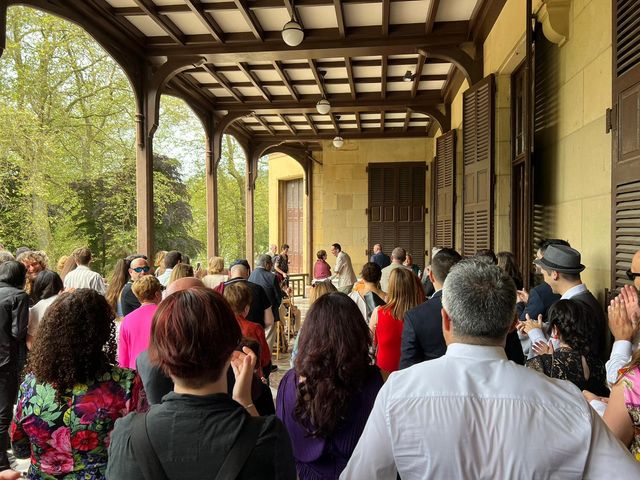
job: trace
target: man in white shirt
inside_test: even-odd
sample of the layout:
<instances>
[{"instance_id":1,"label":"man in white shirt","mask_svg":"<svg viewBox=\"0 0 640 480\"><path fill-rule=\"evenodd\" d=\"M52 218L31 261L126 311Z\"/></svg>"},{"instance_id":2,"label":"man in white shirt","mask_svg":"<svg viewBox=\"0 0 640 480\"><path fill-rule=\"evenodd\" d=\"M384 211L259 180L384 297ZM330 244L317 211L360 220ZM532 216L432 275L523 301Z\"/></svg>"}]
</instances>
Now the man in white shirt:
<instances>
[{"instance_id":1,"label":"man in white shirt","mask_svg":"<svg viewBox=\"0 0 640 480\"><path fill-rule=\"evenodd\" d=\"M633 353L637 350L640 343L640 330L636 322L640 319L640 307L638 303L638 288L640 288L640 249L633 256L630 268L626 273L628 279L633 281L633 285L627 285L621 291L620 295L627 311L628 318L634 322L633 329L626 325L616 325L609 322L610 329L615 340L612 347L610 358L606 365L607 381L612 385L617 382L619 370L625 366L630 360Z\"/></svg>"},{"instance_id":2,"label":"man in white shirt","mask_svg":"<svg viewBox=\"0 0 640 480\"><path fill-rule=\"evenodd\" d=\"M106 291L106 286L102 277L99 273L95 272L90 269L90 264L92 260L92 256L91 252L87 247L76 249L73 254L77 267L66 275L64 281L64 285L65 289L91 288L104 295Z\"/></svg>"},{"instance_id":3,"label":"man in white shirt","mask_svg":"<svg viewBox=\"0 0 640 480\"><path fill-rule=\"evenodd\" d=\"M506 335L514 325L516 289L512 280L496 266L466 259L452 268L443 285L443 332L448 348L444 356L391 374L379 393L362 435L341 479L362 479L395 480L398 473L403 480L430 479L605 478L628 479L640 477L640 465L610 431L574 385L567 381L555 380L507 360L504 350Z\"/></svg>"},{"instance_id":4,"label":"man in white shirt","mask_svg":"<svg viewBox=\"0 0 640 480\"><path fill-rule=\"evenodd\" d=\"M333 255L337 257L334 269L338 282L338 291L346 294L350 293L357 279L357 278L353 269L352 263L349 255L341 250L341 245L337 243L332 244L330 251Z\"/></svg>"},{"instance_id":5,"label":"man in white shirt","mask_svg":"<svg viewBox=\"0 0 640 480\"><path fill-rule=\"evenodd\" d=\"M165 266L165 270L162 274L158 276L158 279L165 288L168 284L173 268L178 264L182 262L182 253L178 251L170 251L165 255L164 262Z\"/></svg>"}]
</instances>

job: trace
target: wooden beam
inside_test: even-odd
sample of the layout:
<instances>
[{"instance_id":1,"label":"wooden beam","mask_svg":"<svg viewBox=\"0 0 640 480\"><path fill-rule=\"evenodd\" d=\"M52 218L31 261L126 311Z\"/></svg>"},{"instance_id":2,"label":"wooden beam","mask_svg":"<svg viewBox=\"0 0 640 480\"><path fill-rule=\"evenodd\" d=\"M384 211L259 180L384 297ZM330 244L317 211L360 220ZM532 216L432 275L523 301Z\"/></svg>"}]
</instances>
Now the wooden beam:
<instances>
[{"instance_id":1,"label":"wooden beam","mask_svg":"<svg viewBox=\"0 0 640 480\"><path fill-rule=\"evenodd\" d=\"M214 66L210 64L204 64L203 67L207 73L208 73L229 93L239 102L244 102L243 96L238 92L236 92L226 79L216 71Z\"/></svg>"},{"instance_id":2,"label":"wooden beam","mask_svg":"<svg viewBox=\"0 0 640 480\"><path fill-rule=\"evenodd\" d=\"M196 16L214 38L219 42L224 43L224 32L210 14L206 12L201 0L185 0L185 2L192 13L196 15Z\"/></svg>"},{"instance_id":3,"label":"wooden beam","mask_svg":"<svg viewBox=\"0 0 640 480\"><path fill-rule=\"evenodd\" d=\"M265 32L265 42L248 39L242 34L242 40L234 40L236 34L226 34L224 44L209 41L211 36L189 36L187 45L177 46L170 41L166 44L164 37L150 37L147 41L147 52L149 56L167 56L206 55L211 63L236 63L240 61L252 62L258 59L262 61L278 61L343 57L352 57L390 55L398 55L416 52L416 47L428 50L432 48L459 50L459 45L467 40L468 22L450 22L436 25L434 32L428 35L424 35L424 23L416 24L420 31L413 27L407 29L400 25L394 26L393 34L386 37L380 36L380 26L362 27L362 33L352 31L347 44L335 29L321 30L314 37L309 30L305 30L305 39L298 47L291 47L283 43L280 32Z\"/></svg>"},{"instance_id":4,"label":"wooden beam","mask_svg":"<svg viewBox=\"0 0 640 480\"><path fill-rule=\"evenodd\" d=\"M248 25L256 39L260 41L264 41L264 33L260 23L254 13L250 9L246 0L232 0Z\"/></svg>"},{"instance_id":5,"label":"wooden beam","mask_svg":"<svg viewBox=\"0 0 640 480\"><path fill-rule=\"evenodd\" d=\"M343 11L342 4L341 0L333 0L334 7L335 11L339 34L341 39L346 38L346 30Z\"/></svg>"},{"instance_id":6,"label":"wooden beam","mask_svg":"<svg viewBox=\"0 0 640 480\"><path fill-rule=\"evenodd\" d=\"M425 28L425 34L430 35L432 32L434 27L440 0L432 0L428 8L427 12Z\"/></svg>"},{"instance_id":7,"label":"wooden beam","mask_svg":"<svg viewBox=\"0 0 640 480\"><path fill-rule=\"evenodd\" d=\"M381 98L384 99L386 98L387 80L387 57L383 55L382 57L381 66Z\"/></svg>"},{"instance_id":8,"label":"wooden beam","mask_svg":"<svg viewBox=\"0 0 640 480\"><path fill-rule=\"evenodd\" d=\"M390 0L382 0L382 35L386 37L389 35L390 13Z\"/></svg>"},{"instance_id":9,"label":"wooden beam","mask_svg":"<svg viewBox=\"0 0 640 480\"><path fill-rule=\"evenodd\" d=\"M482 44L487 37L506 2L506 0L481 0L476 4L469 23L469 39L477 43Z\"/></svg>"},{"instance_id":10,"label":"wooden beam","mask_svg":"<svg viewBox=\"0 0 640 480\"><path fill-rule=\"evenodd\" d=\"M424 66L425 60L425 56L419 53L417 63L415 68L413 84L411 90L411 94L412 98L415 98L418 90L419 84L421 80L422 76L421 74Z\"/></svg>"},{"instance_id":11,"label":"wooden beam","mask_svg":"<svg viewBox=\"0 0 640 480\"><path fill-rule=\"evenodd\" d=\"M407 109L403 127L403 131L406 132L408 129L411 118L411 109Z\"/></svg>"},{"instance_id":12,"label":"wooden beam","mask_svg":"<svg viewBox=\"0 0 640 480\"><path fill-rule=\"evenodd\" d=\"M380 129L381 133L384 133L385 131L385 112L383 111L381 112L380 113Z\"/></svg>"},{"instance_id":13,"label":"wooden beam","mask_svg":"<svg viewBox=\"0 0 640 480\"><path fill-rule=\"evenodd\" d=\"M401 128L387 128L384 134L377 128L372 128L364 129L359 133L356 128L340 130L340 136L346 139L399 138L406 138L425 137L425 132L424 127L410 127L407 132L403 132ZM322 139L331 140L335 135L335 131L324 129L322 133L314 134L299 132L295 135L289 134L279 134L274 136L265 134L253 135L253 141L271 141L275 140L286 141L317 141Z\"/></svg>"},{"instance_id":14,"label":"wooden beam","mask_svg":"<svg viewBox=\"0 0 640 480\"><path fill-rule=\"evenodd\" d=\"M308 63L320 92L323 97L327 98L327 93L324 84L324 78L320 76L319 72L317 68L315 60L311 59L308 59Z\"/></svg>"},{"instance_id":15,"label":"wooden beam","mask_svg":"<svg viewBox=\"0 0 640 480\"><path fill-rule=\"evenodd\" d=\"M304 113L303 115L314 133L314 134L318 135L318 131L313 121L308 113Z\"/></svg>"},{"instance_id":16,"label":"wooden beam","mask_svg":"<svg viewBox=\"0 0 640 480\"><path fill-rule=\"evenodd\" d=\"M338 123L333 112L329 112L329 115L335 131L336 133L336 135L340 135L340 128Z\"/></svg>"},{"instance_id":17,"label":"wooden beam","mask_svg":"<svg viewBox=\"0 0 640 480\"><path fill-rule=\"evenodd\" d=\"M298 101L299 97L297 93L293 87L286 73L282 68L280 62L275 61L271 63L273 67L280 77L282 81L289 91L294 100Z\"/></svg>"},{"instance_id":18,"label":"wooden beam","mask_svg":"<svg viewBox=\"0 0 640 480\"><path fill-rule=\"evenodd\" d=\"M285 115L279 114L278 115L278 116L281 120L287 127L291 132L292 134L296 134L297 133L295 129L292 125L291 122L289 122Z\"/></svg>"},{"instance_id":19,"label":"wooden beam","mask_svg":"<svg viewBox=\"0 0 640 480\"><path fill-rule=\"evenodd\" d=\"M140 9L147 15L176 42L182 45L186 45L186 36L171 19L158 13L157 7L152 0L134 0Z\"/></svg>"},{"instance_id":20,"label":"wooden beam","mask_svg":"<svg viewBox=\"0 0 640 480\"><path fill-rule=\"evenodd\" d=\"M367 112L375 112L412 108L415 112L421 107L432 107L442 104L443 100L439 91L435 93L424 93L414 99L409 95L393 92L393 96L389 95L383 102L378 93L368 94L361 94L355 102L348 94L333 95L331 102L331 110L335 113L350 113L354 111ZM243 103L231 102L223 102L218 99L217 106L218 110L226 110L232 112L249 112L256 111L262 114L285 114L308 113L316 114L317 96L311 96L298 102L247 102Z\"/></svg>"},{"instance_id":21,"label":"wooden beam","mask_svg":"<svg viewBox=\"0 0 640 480\"><path fill-rule=\"evenodd\" d=\"M362 128L360 116L360 112L356 111L355 114L356 123L357 127L357 131L360 132L362 131Z\"/></svg>"},{"instance_id":22,"label":"wooden beam","mask_svg":"<svg viewBox=\"0 0 640 480\"><path fill-rule=\"evenodd\" d=\"M268 122L267 122L258 115L254 115L254 116L259 123L272 135L275 135L275 132L269 124Z\"/></svg>"},{"instance_id":23,"label":"wooden beam","mask_svg":"<svg viewBox=\"0 0 640 480\"><path fill-rule=\"evenodd\" d=\"M357 96L356 87L355 87L353 71L351 60L349 57L345 57L345 66L347 73L347 80L349 84L352 98L355 100Z\"/></svg>"},{"instance_id":24,"label":"wooden beam","mask_svg":"<svg viewBox=\"0 0 640 480\"><path fill-rule=\"evenodd\" d=\"M250 81L251 85L253 85L260 93L264 97L266 101L271 101L271 95L263 87L260 81L253 73L250 69L249 65L241 61L238 65L240 69L247 77Z\"/></svg>"}]
</instances>

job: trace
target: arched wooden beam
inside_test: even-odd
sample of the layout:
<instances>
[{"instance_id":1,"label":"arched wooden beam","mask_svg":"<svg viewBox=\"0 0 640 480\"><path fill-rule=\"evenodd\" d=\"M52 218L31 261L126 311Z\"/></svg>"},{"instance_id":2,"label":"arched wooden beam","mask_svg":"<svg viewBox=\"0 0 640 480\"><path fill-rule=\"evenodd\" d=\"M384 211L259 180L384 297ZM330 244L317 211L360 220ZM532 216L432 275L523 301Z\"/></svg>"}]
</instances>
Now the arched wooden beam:
<instances>
[{"instance_id":1,"label":"arched wooden beam","mask_svg":"<svg viewBox=\"0 0 640 480\"><path fill-rule=\"evenodd\" d=\"M483 79L483 68L482 55L478 53L477 58L473 58L459 47L450 46L452 47L430 47L418 48L418 52L428 58L430 57L448 61L454 64L464 75L470 86Z\"/></svg>"},{"instance_id":2,"label":"arched wooden beam","mask_svg":"<svg viewBox=\"0 0 640 480\"><path fill-rule=\"evenodd\" d=\"M278 141L267 141L254 144L250 144L248 151L247 159L251 174L250 179L251 180L250 187L254 189L258 174L258 162L260 158L271 153L283 153L290 156L300 164L303 169L306 179L311 166L311 153L304 148L300 147ZM308 186L306 186L306 193L308 193Z\"/></svg>"},{"instance_id":3,"label":"arched wooden beam","mask_svg":"<svg viewBox=\"0 0 640 480\"><path fill-rule=\"evenodd\" d=\"M448 132L451 128L451 121L450 116L440 111L437 107L433 106L427 106L423 107L410 108L413 112L420 113L427 115L439 124L442 133Z\"/></svg>"},{"instance_id":4,"label":"arched wooden beam","mask_svg":"<svg viewBox=\"0 0 640 480\"><path fill-rule=\"evenodd\" d=\"M232 124L251 112L231 112L217 121L213 134L213 154L212 158L213 164L213 168L216 169L221 158L222 150L222 139L227 128ZM236 138L242 147L243 147L248 159L248 153L247 151L248 147L240 138Z\"/></svg>"}]
</instances>

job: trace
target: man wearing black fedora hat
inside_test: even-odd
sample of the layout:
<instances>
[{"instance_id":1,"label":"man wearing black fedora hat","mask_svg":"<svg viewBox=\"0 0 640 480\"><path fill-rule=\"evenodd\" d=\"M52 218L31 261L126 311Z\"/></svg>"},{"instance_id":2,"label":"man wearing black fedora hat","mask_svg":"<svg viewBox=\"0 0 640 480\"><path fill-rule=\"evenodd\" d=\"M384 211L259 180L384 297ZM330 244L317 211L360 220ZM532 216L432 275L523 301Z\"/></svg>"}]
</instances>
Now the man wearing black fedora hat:
<instances>
[{"instance_id":1,"label":"man wearing black fedora hat","mask_svg":"<svg viewBox=\"0 0 640 480\"><path fill-rule=\"evenodd\" d=\"M601 356L603 350L606 322L604 311L597 300L582 282L579 274L586 268L581 262L581 253L572 248L564 245L550 245L546 250L541 258L537 259L533 262L540 267L545 281L551 288L554 293L561 295L561 299L570 299L581 302L584 306L588 316L592 322L592 336L590 344L590 352L596 356ZM546 339L541 329L535 328L528 332L532 343Z\"/></svg>"}]
</instances>

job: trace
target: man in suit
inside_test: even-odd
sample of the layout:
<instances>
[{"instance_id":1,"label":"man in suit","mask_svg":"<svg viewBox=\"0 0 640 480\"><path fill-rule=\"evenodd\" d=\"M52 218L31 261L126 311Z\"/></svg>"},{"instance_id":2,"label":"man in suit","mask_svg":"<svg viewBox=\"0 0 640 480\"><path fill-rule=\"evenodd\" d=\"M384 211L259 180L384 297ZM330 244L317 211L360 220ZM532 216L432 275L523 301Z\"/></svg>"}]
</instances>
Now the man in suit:
<instances>
[{"instance_id":1,"label":"man in suit","mask_svg":"<svg viewBox=\"0 0 640 480\"><path fill-rule=\"evenodd\" d=\"M460 254L452 249L446 248L441 250L433 257L429 274L436 291L426 302L410 310L405 314L402 337L400 366L401 370L423 361L440 357L446 353L446 344L443 336L441 311L442 307L442 287L450 269L461 260Z\"/></svg>"},{"instance_id":2,"label":"man in suit","mask_svg":"<svg viewBox=\"0 0 640 480\"><path fill-rule=\"evenodd\" d=\"M391 264L391 258L383 252L381 244L375 244L373 247L373 254L370 259L370 261L379 265L381 269L383 269Z\"/></svg>"},{"instance_id":3,"label":"man in suit","mask_svg":"<svg viewBox=\"0 0 640 480\"><path fill-rule=\"evenodd\" d=\"M585 268L581 263L581 253L570 247L563 245L550 245L545 252L543 257L534 261L542 270L544 281L549 284L553 292L561 295L561 299L571 299L582 303L592 325L592 332L590 344L590 353L598 357L603 353L606 324L606 318L602 307L594 296L582 282L580 274ZM546 341L546 337L540 328L534 328L528 334L533 344L539 341Z\"/></svg>"},{"instance_id":4,"label":"man in suit","mask_svg":"<svg viewBox=\"0 0 640 480\"><path fill-rule=\"evenodd\" d=\"M250 274L248 281L261 286L264 290L271 304L271 308L273 313L274 322L279 321L279 308L282 301L282 290L278 284L276 276L272 271L272 257L266 253L258 257L256 269ZM275 328L273 326L265 328L265 336L270 349L273 347L275 336Z\"/></svg>"},{"instance_id":5,"label":"man in suit","mask_svg":"<svg viewBox=\"0 0 640 480\"><path fill-rule=\"evenodd\" d=\"M543 281L528 292L524 290L518 292L518 302L516 306L518 317L521 321L525 321L528 314L531 319L537 319L540 314L545 320L548 310L553 303L560 299L560 295L553 293L550 285ZM544 239L539 244L536 254L536 259L541 259L549 245L558 245L571 246L567 241L559 239ZM524 353L532 355L530 348L531 344L529 337L525 334L520 334L520 339ZM541 268L536 265L536 273L541 275Z\"/></svg>"}]
</instances>

